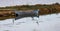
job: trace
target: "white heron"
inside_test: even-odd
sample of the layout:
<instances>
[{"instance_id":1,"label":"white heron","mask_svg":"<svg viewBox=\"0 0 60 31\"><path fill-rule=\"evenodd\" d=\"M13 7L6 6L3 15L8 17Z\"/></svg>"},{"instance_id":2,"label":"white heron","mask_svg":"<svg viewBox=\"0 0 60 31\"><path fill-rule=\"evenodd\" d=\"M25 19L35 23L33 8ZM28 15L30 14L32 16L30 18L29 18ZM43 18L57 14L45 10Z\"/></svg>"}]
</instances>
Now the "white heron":
<instances>
[{"instance_id":1,"label":"white heron","mask_svg":"<svg viewBox=\"0 0 60 31\"><path fill-rule=\"evenodd\" d=\"M37 10L33 10L28 12L27 10L27 12L23 11L20 11L14 10L15 12L15 16L16 16L13 21L14 24L14 21L25 17L31 17L34 21L34 17L40 18L39 17L39 9ZM38 22L37 21L37 23L38 23Z\"/></svg>"}]
</instances>

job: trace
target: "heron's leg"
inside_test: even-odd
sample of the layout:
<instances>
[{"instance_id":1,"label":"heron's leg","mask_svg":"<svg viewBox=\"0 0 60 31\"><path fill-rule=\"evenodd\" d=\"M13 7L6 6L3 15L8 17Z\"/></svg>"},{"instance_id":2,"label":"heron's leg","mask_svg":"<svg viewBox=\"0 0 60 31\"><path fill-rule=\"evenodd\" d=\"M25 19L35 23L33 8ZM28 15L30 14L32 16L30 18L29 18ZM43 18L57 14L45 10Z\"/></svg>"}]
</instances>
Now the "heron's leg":
<instances>
[{"instance_id":1,"label":"heron's leg","mask_svg":"<svg viewBox=\"0 0 60 31\"><path fill-rule=\"evenodd\" d=\"M37 21L36 22L39 26L39 22Z\"/></svg>"},{"instance_id":2,"label":"heron's leg","mask_svg":"<svg viewBox=\"0 0 60 31\"><path fill-rule=\"evenodd\" d=\"M39 24L39 17L38 17L36 22L37 24L38 26Z\"/></svg>"},{"instance_id":3,"label":"heron's leg","mask_svg":"<svg viewBox=\"0 0 60 31\"><path fill-rule=\"evenodd\" d=\"M38 13L37 18L39 18L39 14Z\"/></svg>"},{"instance_id":4,"label":"heron's leg","mask_svg":"<svg viewBox=\"0 0 60 31\"><path fill-rule=\"evenodd\" d=\"M33 20L34 20L33 16L32 19Z\"/></svg>"},{"instance_id":5,"label":"heron's leg","mask_svg":"<svg viewBox=\"0 0 60 31\"><path fill-rule=\"evenodd\" d=\"M39 18L39 16L36 17Z\"/></svg>"},{"instance_id":6,"label":"heron's leg","mask_svg":"<svg viewBox=\"0 0 60 31\"><path fill-rule=\"evenodd\" d=\"M35 16L38 18L36 18L36 22L39 26L39 15Z\"/></svg>"},{"instance_id":7,"label":"heron's leg","mask_svg":"<svg viewBox=\"0 0 60 31\"><path fill-rule=\"evenodd\" d=\"M13 19L12 23L14 24L15 19Z\"/></svg>"}]
</instances>

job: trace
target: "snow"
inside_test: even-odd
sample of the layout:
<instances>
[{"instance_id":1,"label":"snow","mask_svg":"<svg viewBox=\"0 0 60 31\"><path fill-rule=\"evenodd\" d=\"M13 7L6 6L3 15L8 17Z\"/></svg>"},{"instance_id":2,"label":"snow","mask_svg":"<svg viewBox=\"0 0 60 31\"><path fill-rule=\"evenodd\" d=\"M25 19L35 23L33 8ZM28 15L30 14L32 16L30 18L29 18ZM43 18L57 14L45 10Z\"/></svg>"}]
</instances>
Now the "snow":
<instances>
[{"instance_id":1,"label":"snow","mask_svg":"<svg viewBox=\"0 0 60 31\"><path fill-rule=\"evenodd\" d=\"M60 12L59 14L55 14L47 15L39 16L39 19L35 18L37 20L31 20L33 19L29 17L27 18L23 18L16 21L15 22L13 25L12 22L13 19L8 19L1 21L0 22L0 31L60 31ZM39 25L35 22L38 20L39 21Z\"/></svg>"}]
</instances>

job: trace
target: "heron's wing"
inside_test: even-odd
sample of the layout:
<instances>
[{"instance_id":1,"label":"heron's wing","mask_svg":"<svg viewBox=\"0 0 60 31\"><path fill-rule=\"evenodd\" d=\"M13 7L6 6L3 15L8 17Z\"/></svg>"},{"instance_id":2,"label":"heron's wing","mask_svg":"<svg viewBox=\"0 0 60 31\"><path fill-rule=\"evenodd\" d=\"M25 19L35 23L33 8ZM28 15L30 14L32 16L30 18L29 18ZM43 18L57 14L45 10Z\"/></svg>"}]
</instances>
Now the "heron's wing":
<instances>
[{"instance_id":1,"label":"heron's wing","mask_svg":"<svg viewBox=\"0 0 60 31\"><path fill-rule=\"evenodd\" d=\"M17 20L22 18L24 17L19 16L14 19Z\"/></svg>"}]
</instances>

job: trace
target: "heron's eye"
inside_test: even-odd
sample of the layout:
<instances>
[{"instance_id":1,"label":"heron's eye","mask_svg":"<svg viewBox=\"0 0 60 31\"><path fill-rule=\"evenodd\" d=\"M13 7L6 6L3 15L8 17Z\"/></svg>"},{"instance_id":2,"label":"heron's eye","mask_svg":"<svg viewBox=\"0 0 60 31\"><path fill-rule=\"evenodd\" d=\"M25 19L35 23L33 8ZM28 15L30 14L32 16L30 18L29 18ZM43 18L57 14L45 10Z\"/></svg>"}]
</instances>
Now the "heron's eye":
<instances>
[{"instance_id":1,"label":"heron's eye","mask_svg":"<svg viewBox=\"0 0 60 31\"><path fill-rule=\"evenodd\" d=\"M16 18L18 15L19 14L16 14Z\"/></svg>"}]
</instances>

